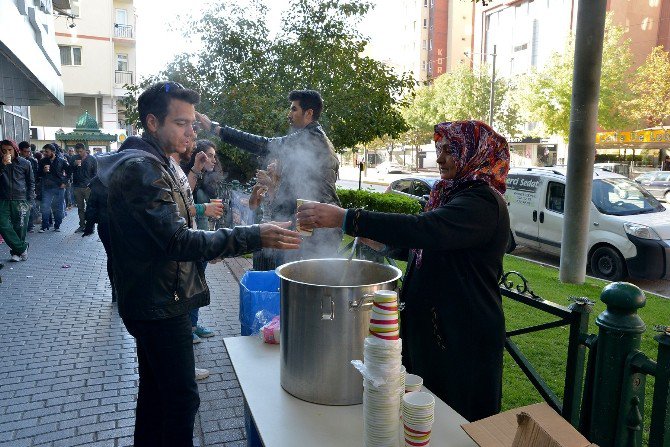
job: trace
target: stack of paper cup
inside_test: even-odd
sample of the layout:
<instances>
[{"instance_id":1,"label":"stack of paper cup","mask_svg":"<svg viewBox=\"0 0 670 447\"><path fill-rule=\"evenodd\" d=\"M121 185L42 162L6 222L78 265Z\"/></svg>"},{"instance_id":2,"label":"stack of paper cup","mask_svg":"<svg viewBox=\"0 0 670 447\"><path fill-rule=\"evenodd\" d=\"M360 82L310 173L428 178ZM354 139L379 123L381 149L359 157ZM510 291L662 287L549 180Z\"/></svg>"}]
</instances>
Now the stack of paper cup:
<instances>
[{"instance_id":1,"label":"stack of paper cup","mask_svg":"<svg viewBox=\"0 0 670 447\"><path fill-rule=\"evenodd\" d=\"M367 377L364 382L363 411L364 409L365 447L388 446L398 446L398 416L400 412L401 404L398 397L404 390L402 379L404 367L401 362L402 341L399 336L397 295L394 291L375 291L370 323L370 336L366 337L364 344L364 363Z\"/></svg>"},{"instance_id":2,"label":"stack of paper cup","mask_svg":"<svg viewBox=\"0 0 670 447\"><path fill-rule=\"evenodd\" d=\"M399 339L399 321L398 310L397 293L389 290L382 290L375 292L373 299L374 300L370 319L370 334L380 339L393 341Z\"/></svg>"},{"instance_id":3,"label":"stack of paper cup","mask_svg":"<svg viewBox=\"0 0 670 447\"><path fill-rule=\"evenodd\" d=\"M421 390L423 384L423 380L420 376L412 374L406 374L405 378L404 387L406 393L418 391L422 391Z\"/></svg>"},{"instance_id":4,"label":"stack of paper cup","mask_svg":"<svg viewBox=\"0 0 670 447\"><path fill-rule=\"evenodd\" d=\"M434 419L435 397L428 393L418 391L405 394L403 398L402 415L403 422L404 444L407 447L420 447L429 446L431 435Z\"/></svg>"}]
</instances>

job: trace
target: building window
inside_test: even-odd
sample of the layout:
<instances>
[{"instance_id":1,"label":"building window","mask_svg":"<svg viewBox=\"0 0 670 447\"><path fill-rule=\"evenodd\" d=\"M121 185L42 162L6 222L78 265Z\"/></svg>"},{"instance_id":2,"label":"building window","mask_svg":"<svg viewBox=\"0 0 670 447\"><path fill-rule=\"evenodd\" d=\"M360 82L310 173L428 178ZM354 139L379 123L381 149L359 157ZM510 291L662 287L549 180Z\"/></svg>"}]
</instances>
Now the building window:
<instances>
[{"instance_id":1,"label":"building window","mask_svg":"<svg viewBox=\"0 0 670 447\"><path fill-rule=\"evenodd\" d=\"M127 11L124 9L116 9L116 24L125 25L127 25Z\"/></svg>"},{"instance_id":2,"label":"building window","mask_svg":"<svg viewBox=\"0 0 670 447\"><path fill-rule=\"evenodd\" d=\"M73 16L78 17L80 16L80 0L70 0L70 12Z\"/></svg>"},{"instance_id":3,"label":"building window","mask_svg":"<svg viewBox=\"0 0 670 447\"><path fill-rule=\"evenodd\" d=\"M424 39L422 42L422 48L424 51L427 47L427 41Z\"/></svg>"},{"instance_id":4,"label":"building window","mask_svg":"<svg viewBox=\"0 0 670 447\"><path fill-rule=\"evenodd\" d=\"M429 42L429 50L432 50L433 48L432 39L430 39Z\"/></svg>"},{"instance_id":5,"label":"building window","mask_svg":"<svg viewBox=\"0 0 670 447\"><path fill-rule=\"evenodd\" d=\"M423 28L426 29L427 27L427 19L424 18L423 21Z\"/></svg>"},{"instance_id":6,"label":"building window","mask_svg":"<svg viewBox=\"0 0 670 447\"><path fill-rule=\"evenodd\" d=\"M433 7L434 5L434 0L431 0L430 2L430 6Z\"/></svg>"},{"instance_id":7,"label":"building window","mask_svg":"<svg viewBox=\"0 0 670 447\"><path fill-rule=\"evenodd\" d=\"M82 65L81 60L81 47L71 46L59 46L62 66L78 66Z\"/></svg>"},{"instance_id":8,"label":"building window","mask_svg":"<svg viewBox=\"0 0 670 447\"><path fill-rule=\"evenodd\" d=\"M428 0L424 0L424 7L427 7L428 5Z\"/></svg>"},{"instance_id":9,"label":"building window","mask_svg":"<svg viewBox=\"0 0 670 447\"><path fill-rule=\"evenodd\" d=\"M128 55L126 54L117 54L117 71L129 71L128 68Z\"/></svg>"}]
</instances>

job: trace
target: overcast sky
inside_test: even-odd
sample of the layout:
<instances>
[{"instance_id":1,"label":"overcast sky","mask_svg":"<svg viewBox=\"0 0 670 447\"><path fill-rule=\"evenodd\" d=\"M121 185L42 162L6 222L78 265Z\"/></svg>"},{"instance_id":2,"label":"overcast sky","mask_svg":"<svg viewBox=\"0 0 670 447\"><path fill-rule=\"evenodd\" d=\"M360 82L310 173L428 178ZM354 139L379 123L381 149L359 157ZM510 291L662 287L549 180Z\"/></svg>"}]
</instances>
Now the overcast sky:
<instances>
[{"instance_id":1,"label":"overcast sky","mask_svg":"<svg viewBox=\"0 0 670 447\"><path fill-rule=\"evenodd\" d=\"M135 0L138 26L137 37L137 70L140 78L157 72L169 62L174 55L189 49L178 31L170 31L169 26L178 27L176 16L190 14L199 15L200 11L208 5L209 1L197 0L186 1L180 0ZM391 40L383 34L391 32L393 27L388 26L388 20L384 17L389 14L389 6L396 2L385 0L374 0L380 5L375 8L374 14L366 18L362 25L365 34L370 35L381 52L391 51L389 47L385 49L384 42ZM289 0L264 0L269 7L268 14L268 26L273 33L280 29L281 22L281 12L289 5ZM236 4L242 5L254 0L234 0ZM220 1L232 1L230 0L216 0Z\"/></svg>"}]
</instances>

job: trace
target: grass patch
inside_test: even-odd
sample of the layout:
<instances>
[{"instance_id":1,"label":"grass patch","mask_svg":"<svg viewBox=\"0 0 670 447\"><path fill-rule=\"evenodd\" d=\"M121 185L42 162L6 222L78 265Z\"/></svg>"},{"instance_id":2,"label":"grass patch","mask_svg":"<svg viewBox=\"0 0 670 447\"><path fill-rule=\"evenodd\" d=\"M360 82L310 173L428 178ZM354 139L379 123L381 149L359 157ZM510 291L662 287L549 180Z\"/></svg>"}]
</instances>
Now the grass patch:
<instances>
[{"instance_id":1,"label":"grass patch","mask_svg":"<svg viewBox=\"0 0 670 447\"><path fill-rule=\"evenodd\" d=\"M609 282L588 277L583 285L561 283L558 279L558 269L528 261L507 254L504 259L504 271L519 271L528 280L530 288L538 295L547 300L568 307L570 296L587 297L595 303L589 321L589 333L595 334L599 333L594 319L607 308L600 300L601 291ZM569 330L566 326L514 337L515 342L556 394L562 400ZM542 401L542 398L509 355L505 352L503 375L503 410L514 408ZM646 294L647 303L638 313L649 329L642 335L641 351L654 360L657 356L658 343L652 339L657 334L650 329L657 324L665 325L670 324L670 301L653 294ZM507 331L555 320L552 316L504 298L503 303ZM647 377L644 418L644 444L647 444L653 394L654 377ZM407 263L397 262L399 267L404 271ZM351 237L346 236L343 245L351 241Z\"/></svg>"}]
</instances>

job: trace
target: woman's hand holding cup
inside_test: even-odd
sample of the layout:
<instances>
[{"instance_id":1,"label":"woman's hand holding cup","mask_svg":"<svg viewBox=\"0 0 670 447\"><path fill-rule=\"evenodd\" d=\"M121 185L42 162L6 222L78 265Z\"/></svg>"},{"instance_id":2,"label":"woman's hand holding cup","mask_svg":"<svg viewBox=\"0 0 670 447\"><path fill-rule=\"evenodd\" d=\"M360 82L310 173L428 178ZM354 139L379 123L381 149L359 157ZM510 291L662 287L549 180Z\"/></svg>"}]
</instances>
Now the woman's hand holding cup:
<instances>
[{"instance_id":1,"label":"woman's hand holding cup","mask_svg":"<svg viewBox=\"0 0 670 447\"><path fill-rule=\"evenodd\" d=\"M307 230L315 228L340 228L344 220L346 210L335 205L312 202L306 202L299 206L297 214L297 221L300 228Z\"/></svg>"},{"instance_id":2,"label":"woman's hand holding cup","mask_svg":"<svg viewBox=\"0 0 670 447\"><path fill-rule=\"evenodd\" d=\"M224 211L224 204L220 201L218 202L213 202L205 204L205 210L204 212L205 216L215 219L220 219Z\"/></svg>"}]
</instances>

